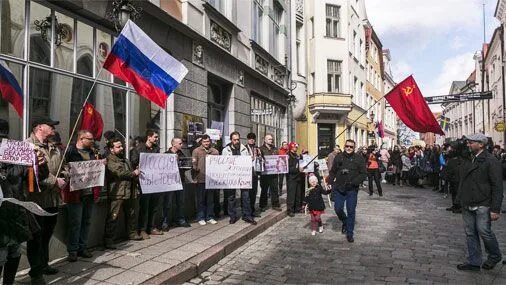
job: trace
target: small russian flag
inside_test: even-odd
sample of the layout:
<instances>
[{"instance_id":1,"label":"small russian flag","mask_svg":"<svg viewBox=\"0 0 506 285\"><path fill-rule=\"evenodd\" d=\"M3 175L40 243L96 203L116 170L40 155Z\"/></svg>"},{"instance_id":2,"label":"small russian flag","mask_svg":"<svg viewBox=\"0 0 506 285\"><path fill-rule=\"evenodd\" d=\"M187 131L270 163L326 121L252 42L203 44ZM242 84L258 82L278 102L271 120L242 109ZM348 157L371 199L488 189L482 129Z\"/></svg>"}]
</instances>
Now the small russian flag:
<instances>
[{"instance_id":1,"label":"small russian flag","mask_svg":"<svg viewBox=\"0 0 506 285\"><path fill-rule=\"evenodd\" d=\"M19 84L14 76L12 72L8 67L5 61L0 60L0 91L2 99L10 103L14 108L20 117L24 116L23 115L23 95L22 90Z\"/></svg>"},{"instance_id":2,"label":"small russian flag","mask_svg":"<svg viewBox=\"0 0 506 285\"><path fill-rule=\"evenodd\" d=\"M160 47L134 23L129 20L121 32L110 53L104 63L104 68L124 81L131 83L138 94L146 98L161 107L165 108L167 98L177 87L186 75L188 71L184 65L167 53Z\"/></svg>"}]
</instances>

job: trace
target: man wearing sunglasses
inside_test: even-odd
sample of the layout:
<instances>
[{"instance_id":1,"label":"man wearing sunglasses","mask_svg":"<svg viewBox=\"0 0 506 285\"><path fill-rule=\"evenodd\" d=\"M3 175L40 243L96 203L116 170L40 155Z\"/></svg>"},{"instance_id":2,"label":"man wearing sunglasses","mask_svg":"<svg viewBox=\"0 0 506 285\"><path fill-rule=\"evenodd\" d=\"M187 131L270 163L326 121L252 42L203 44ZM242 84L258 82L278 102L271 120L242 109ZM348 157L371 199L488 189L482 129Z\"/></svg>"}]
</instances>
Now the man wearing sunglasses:
<instances>
[{"instance_id":1,"label":"man wearing sunglasses","mask_svg":"<svg viewBox=\"0 0 506 285\"><path fill-rule=\"evenodd\" d=\"M338 154L334 159L333 164L329 173L328 182L329 187L332 187L332 194L334 198L334 209L339 218L342 223L342 233L346 235L348 242L354 242L354 236L353 238L355 219L355 209L356 209L359 186L366 178L366 165L362 155L355 153L355 141L351 140L347 140L344 147L344 152ZM344 212L344 207L346 203L346 215Z\"/></svg>"}]
</instances>

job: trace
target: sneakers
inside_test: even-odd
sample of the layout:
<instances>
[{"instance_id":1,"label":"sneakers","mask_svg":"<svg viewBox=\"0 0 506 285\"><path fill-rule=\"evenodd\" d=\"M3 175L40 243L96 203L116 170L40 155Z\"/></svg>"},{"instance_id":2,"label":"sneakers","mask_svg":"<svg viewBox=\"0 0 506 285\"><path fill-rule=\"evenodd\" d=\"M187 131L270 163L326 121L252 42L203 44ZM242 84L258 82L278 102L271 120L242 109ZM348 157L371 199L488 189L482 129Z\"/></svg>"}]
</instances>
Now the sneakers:
<instances>
[{"instance_id":1,"label":"sneakers","mask_svg":"<svg viewBox=\"0 0 506 285\"><path fill-rule=\"evenodd\" d=\"M213 225L218 223L217 222L217 221L213 219L209 219L207 222Z\"/></svg>"},{"instance_id":2,"label":"sneakers","mask_svg":"<svg viewBox=\"0 0 506 285\"><path fill-rule=\"evenodd\" d=\"M323 233L323 226L320 226L319 229L319 233Z\"/></svg>"},{"instance_id":3,"label":"sneakers","mask_svg":"<svg viewBox=\"0 0 506 285\"><path fill-rule=\"evenodd\" d=\"M313 236L317 235L316 234L316 231L313 230L311 234Z\"/></svg>"},{"instance_id":4,"label":"sneakers","mask_svg":"<svg viewBox=\"0 0 506 285\"><path fill-rule=\"evenodd\" d=\"M163 235L163 232L155 228L150 231L150 235Z\"/></svg>"},{"instance_id":5,"label":"sneakers","mask_svg":"<svg viewBox=\"0 0 506 285\"><path fill-rule=\"evenodd\" d=\"M199 225L203 226L207 224L205 220L201 220L197 223L199 223Z\"/></svg>"},{"instance_id":6,"label":"sneakers","mask_svg":"<svg viewBox=\"0 0 506 285\"><path fill-rule=\"evenodd\" d=\"M382 180L382 181L380 182L384 184L388 182L386 180Z\"/></svg>"},{"instance_id":7,"label":"sneakers","mask_svg":"<svg viewBox=\"0 0 506 285\"><path fill-rule=\"evenodd\" d=\"M463 271L480 271L480 266L473 265L466 263L462 264L458 264L457 266L457 269Z\"/></svg>"},{"instance_id":8,"label":"sneakers","mask_svg":"<svg viewBox=\"0 0 506 285\"><path fill-rule=\"evenodd\" d=\"M140 233L140 237L141 236L143 240L150 239L149 233L148 235L146 231L141 231Z\"/></svg>"}]
</instances>

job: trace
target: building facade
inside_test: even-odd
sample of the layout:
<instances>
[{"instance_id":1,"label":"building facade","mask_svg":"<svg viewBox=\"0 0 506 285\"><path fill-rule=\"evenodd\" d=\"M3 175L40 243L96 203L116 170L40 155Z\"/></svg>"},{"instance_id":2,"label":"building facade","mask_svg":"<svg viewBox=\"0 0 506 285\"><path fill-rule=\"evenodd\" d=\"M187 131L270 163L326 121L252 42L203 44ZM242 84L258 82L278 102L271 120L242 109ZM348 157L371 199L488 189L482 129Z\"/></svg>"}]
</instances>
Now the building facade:
<instances>
[{"instance_id":1,"label":"building facade","mask_svg":"<svg viewBox=\"0 0 506 285\"><path fill-rule=\"evenodd\" d=\"M382 142L387 148L391 148L396 145L399 144L398 139L398 118L394 110L386 105L386 100L383 100L385 105L384 112L383 120L384 124L385 136L382 141ZM383 50L384 78L384 94L388 94L395 86L396 84L394 80L391 68L391 63L392 61L390 52L387 48Z\"/></svg>"},{"instance_id":2,"label":"building facade","mask_svg":"<svg viewBox=\"0 0 506 285\"><path fill-rule=\"evenodd\" d=\"M365 35L366 14L363 0L352 1L348 0L331 0L327 1L305 1L305 11L307 59L306 63L307 93L308 98L304 114L297 122L296 141L313 155L324 157L333 149L336 144L343 146L345 139L350 138L355 140L359 146L367 144L367 117L363 116L358 121L353 122L366 111L367 106L366 97L366 68ZM347 125L351 128L346 131Z\"/></svg>"},{"instance_id":3,"label":"building facade","mask_svg":"<svg viewBox=\"0 0 506 285\"><path fill-rule=\"evenodd\" d=\"M1 0L0 5L0 59L8 65L23 89L25 112L21 119L8 103L0 99L0 118L9 121L12 139L23 139L30 135L30 123L36 115L45 115L61 122L57 128L65 145L68 140L86 96L90 93L90 101L102 115L105 130L112 130L126 138L142 136L148 128L160 127L160 147L165 151L173 137L182 137L186 147L192 147L196 134L205 132L208 127L222 129L223 145L232 131L239 131L244 138L251 130L261 138L268 133L273 134L276 144L288 139L293 131L290 115L292 108L305 99L305 84L298 83L296 88L288 88L293 81L304 81L304 72L294 77L290 67L295 58L291 51L293 27L300 33L298 40L303 51L303 28L296 25L294 8L301 1L269 0L234 1L230 0L208 0L171 1L151 0L131 1L141 12L135 23L160 46L188 68L188 74L167 101L167 108L164 110L137 94L124 82L113 77L102 65L118 34L112 15L113 8L119 1L50 0L46 1L14 0ZM65 255L64 223L59 223L52 246L52 258ZM90 246L101 243L103 224L98 224L91 229ZM97 221L105 221L106 206L102 199L92 214ZM186 206L189 217L193 215L194 206L191 202Z\"/></svg>"},{"instance_id":4,"label":"building facade","mask_svg":"<svg viewBox=\"0 0 506 285\"><path fill-rule=\"evenodd\" d=\"M366 108L368 109L372 107L366 116L369 120L368 125L367 140L367 144L380 146L383 143L377 131L381 121L384 125L385 105L385 100L383 100L384 92L384 66L383 59L382 44L380 40L372 27L370 26L365 29L366 35L366 82Z\"/></svg>"}]
</instances>

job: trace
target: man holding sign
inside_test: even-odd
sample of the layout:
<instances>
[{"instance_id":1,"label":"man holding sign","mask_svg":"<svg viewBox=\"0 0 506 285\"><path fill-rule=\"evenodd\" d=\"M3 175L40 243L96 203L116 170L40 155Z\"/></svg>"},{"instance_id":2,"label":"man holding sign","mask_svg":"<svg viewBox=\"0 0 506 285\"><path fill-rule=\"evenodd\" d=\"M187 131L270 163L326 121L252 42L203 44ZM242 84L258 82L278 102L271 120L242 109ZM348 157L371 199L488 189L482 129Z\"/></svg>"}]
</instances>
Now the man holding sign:
<instances>
[{"instance_id":1,"label":"man holding sign","mask_svg":"<svg viewBox=\"0 0 506 285\"><path fill-rule=\"evenodd\" d=\"M54 144L48 141L48 137L55 135L55 126L60 123L47 117L36 117L32 119L32 134L26 141L34 144L35 151L42 153L47 164L49 173L45 179L41 179L37 182L40 189L29 189L28 200L34 202L47 212L52 213L58 213L58 208L61 204L60 191L65 187L66 183L65 179L61 177L56 177L63 155L59 148ZM58 270L48 265L49 257L49 243L57 222L57 215L51 216L36 216L37 223L40 225L41 229L33 238L27 242L27 255L31 269L29 273L32 279L32 284L36 280L43 279L42 274L56 274Z\"/></svg>"},{"instance_id":2,"label":"man holding sign","mask_svg":"<svg viewBox=\"0 0 506 285\"><path fill-rule=\"evenodd\" d=\"M142 238L137 232L137 178L140 173L139 169L133 170L129 160L124 157L124 151L122 142L120 138L115 137L108 141L109 154L107 158L107 173L108 213L105 227L104 242L107 249L116 249L114 242L115 233L120 211L122 209L128 226L129 240L142 240Z\"/></svg>"},{"instance_id":3,"label":"man holding sign","mask_svg":"<svg viewBox=\"0 0 506 285\"><path fill-rule=\"evenodd\" d=\"M95 198L98 198L100 188L96 187L92 187L80 189L71 189L73 182L64 191L63 198L67 208L68 238L67 250L69 254L68 259L69 262L76 262L78 256L85 258L91 258L92 254L88 251L87 246L89 231L91 223L90 221ZM70 146L65 157L65 161L69 164L73 162L82 162L100 159L95 154L92 148L94 144L94 136L90 131L84 130L80 130L77 135L77 139L76 144ZM70 181L74 180L86 183L86 177L71 177L76 174L71 174ZM79 181L83 178L85 181ZM74 165L70 167L78 167Z\"/></svg>"},{"instance_id":4,"label":"man holding sign","mask_svg":"<svg viewBox=\"0 0 506 285\"><path fill-rule=\"evenodd\" d=\"M250 156L248 150L245 146L240 143L240 134L237 132L231 132L230 137L231 142L226 146L222 152L222 155L227 156L231 155ZM253 219L252 212L250 201L249 192L252 189L241 189L241 204L243 215L242 219L246 222L255 225L258 223ZM228 193L228 213L230 217L230 224L234 224L239 218L236 212L236 189L225 189Z\"/></svg>"}]
</instances>

